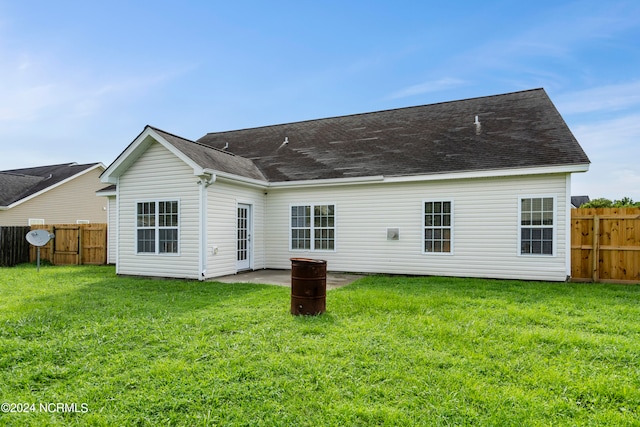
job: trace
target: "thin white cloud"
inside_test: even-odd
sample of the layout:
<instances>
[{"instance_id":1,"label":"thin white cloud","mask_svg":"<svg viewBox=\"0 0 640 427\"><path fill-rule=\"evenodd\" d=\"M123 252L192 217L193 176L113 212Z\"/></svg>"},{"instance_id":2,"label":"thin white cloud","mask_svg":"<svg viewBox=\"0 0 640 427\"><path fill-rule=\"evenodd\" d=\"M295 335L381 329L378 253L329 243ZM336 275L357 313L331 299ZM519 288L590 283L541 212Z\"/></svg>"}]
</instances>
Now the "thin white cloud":
<instances>
[{"instance_id":1,"label":"thin white cloud","mask_svg":"<svg viewBox=\"0 0 640 427\"><path fill-rule=\"evenodd\" d=\"M607 153L619 148L628 149L630 154L635 154L632 159L637 165L637 159L640 158L640 113L634 113L612 119L600 121L586 122L572 126L573 133L583 146L587 146L597 150L599 154ZM624 156L628 158L631 156Z\"/></svg>"},{"instance_id":2,"label":"thin white cloud","mask_svg":"<svg viewBox=\"0 0 640 427\"><path fill-rule=\"evenodd\" d=\"M26 121L33 120L38 114L38 112L59 102L59 97L54 86L50 84L41 84L41 85L17 87L5 88L0 91L0 121Z\"/></svg>"},{"instance_id":3,"label":"thin white cloud","mask_svg":"<svg viewBox=\"0 0 640 427\"><path fill-rule=\"evenodd\" d=\"M573 132L592 162L589 173L575 175L572 183L573 195L587 194L591 197L605 197L611 199L618 199L626 196L640 201L640 167L637 162L640 157L640 113L633 113L615 119L581 123L572 127Z\"/></svg>"},{"instance_id":4,"label":"thin white cloud","mask_svg":"<svg viewBox=\"0 0 640 427\"><path fill-rule=\"evenodd\" d=\"M640 201L640 171L627 168L612 168L605 165L593 164L587 173L574 174L572 177L572 195L587 195L592 199L604 197L613 200L629 197L636 201Z\"/></svg>"},{"instance_id":5,"label":"thin white cloud","mask_svg":"<svg viewBox=\"0 0 640 427\"><path fill-rule=\"evenodd\" d=\"M25 54L13 55L3 52L4 65L0 70L0 122L31 122L45 117L49 119L53 116L85 117L96 113L109 104L135 94L143 94L153 88L192 70L193 66L180 69L163 70L150 75L122 75L108 81L93 77L90 71L74 70L47 58L37 58Z\"/></svg>"},{"instance_id":6,"label":"thin white cloud","mask_svg":"<svg viewBox=\"0 0 640 427\"><path fill-rule=\"evenodd\" d=\"M585 113L599 111L617 111L632 107L640 107L640 80L621 84L603 86L566 94L558 96L554 101L559 110L564 114L568 114Z\"/></svg>"},{"instance_id":7,"label":"thin white cloud","mask_svg":"<svg viewBox=\"0 0 640 427\"><path fill-rule=\"evenodd\" d=\"M632 2L612 4L606 3L593 3L589 8L582 2L571 2L548 9L545 14L541 14L530 21L522 20L521 28L511 32L501 32L498 38L484 40L479 37L479 44L471 43L471 49L454 52L443 64L438 64L430 71L444 75L450 75L453 69L459 77L475 81L481 78L486 80L506 82L513 80L513 76L520 76L523 83L522 88L531 88L531 82L544 87L563 87L571 82L563 74L549 75L550 70L559 70L559 65L576 69L580 69L584 59L580 56L595 44L600 45L605 41L611 49L619 42L627 49L625 37L619 38L626 30L637 27L639 23L640 6Z\"/></svg>"},{"instance_id":8,"label":"thin white cloud","mask_svg":"<svg viewBox=\"0 0 640 427\"><path fill-rule=\"evenodd\" d=\"M414 85L401 89L393 93L389 97L389 99L398 99L422 94L435 92L452 89L467 84L465 80L450 77L446 77L441 79L429 81Z\"/></svg>"}]
</instances>

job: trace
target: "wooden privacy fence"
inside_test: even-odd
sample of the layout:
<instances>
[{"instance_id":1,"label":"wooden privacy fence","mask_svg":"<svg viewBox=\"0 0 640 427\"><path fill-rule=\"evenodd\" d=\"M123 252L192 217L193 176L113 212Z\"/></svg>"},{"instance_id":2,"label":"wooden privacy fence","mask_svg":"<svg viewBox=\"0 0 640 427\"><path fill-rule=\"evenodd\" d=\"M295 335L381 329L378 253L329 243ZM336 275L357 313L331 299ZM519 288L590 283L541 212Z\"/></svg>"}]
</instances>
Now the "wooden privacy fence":
<instances>
[{"instance_id":1,"label":"wooden privacy fence","mask_svg":"<svg viewBox=\"0 0 640 427\"><path fill-rule=\"evenodd\" d=\"M640 208L589 208L587 209L572 209L571 252L572 280L577 281L612 282L619 283L640 283Z\"/></svg>"},{"instance_id":2,"label":"wooden privacy fence","mask_svg":"<svg viewBox=\"0 0 640 427\"><path fill-rule=\"evenodd\" d=\"M29 226L2 226L0 229L0 266L3 267L13 266L17 264L29 262L29 243L27 242L25 237L31 229Z\"/></svg>"},{"instance_id":3,"label":"wooden privacy fence","mask_svg":"<svg viewBox=\"0 0 640 427\"><path fill-rule=\"evenodd\" d=\"M106 264L107 258L107 224L59 224L55 225L33 225L30 229L45 229L56 236L45 245L41 247L41 259L48 260L54 265L85 264ZM30 258L31 262L35 261L37 254L37 248L31 245L30 254Z\"/></svg>"}]
</instances>

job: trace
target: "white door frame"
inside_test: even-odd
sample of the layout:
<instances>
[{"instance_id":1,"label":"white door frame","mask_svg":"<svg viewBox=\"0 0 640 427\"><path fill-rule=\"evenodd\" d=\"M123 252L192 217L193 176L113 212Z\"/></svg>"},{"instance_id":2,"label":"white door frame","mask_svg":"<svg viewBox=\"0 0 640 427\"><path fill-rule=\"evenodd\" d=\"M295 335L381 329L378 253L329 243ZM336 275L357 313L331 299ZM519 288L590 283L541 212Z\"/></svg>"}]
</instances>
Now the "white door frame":
<instances>
[{"instance_id":1,"label":"white door frame","mask_svg":"<svg viewBox=\"0 0 640 427\"><path fill-rule=\"evenodd\" d=\"M252 206L248 204L238 203L237 206L236 231L236 267L237 271L247 270L251 268L253 257L253 249L252 238L253 232L252 228L253 224L252 217Z\"/></svg>"}]
</instances>

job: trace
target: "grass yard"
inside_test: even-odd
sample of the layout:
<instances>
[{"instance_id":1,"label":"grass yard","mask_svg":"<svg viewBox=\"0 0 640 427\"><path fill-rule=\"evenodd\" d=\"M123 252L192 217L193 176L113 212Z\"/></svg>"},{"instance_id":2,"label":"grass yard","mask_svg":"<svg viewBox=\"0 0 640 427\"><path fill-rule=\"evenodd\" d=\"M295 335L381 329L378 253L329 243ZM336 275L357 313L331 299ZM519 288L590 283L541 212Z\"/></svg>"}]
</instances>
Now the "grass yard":
<instances>
[{"instance_id":1,"label":"grass yard","mask_svg":"<svg viewBox=\"0 0 640 427\"><path fill-rule=\"evenodd\" d=\"M327 294L327 313L317 317L294 317L289 314L290 290L276 286L127 278L117 278L112 267L42 267L39 275L32 264L0 269L0 402L12 404L0 411L0 425L191 426L228 425L258 426L481 425L555 426L568 425L640 425L640 286L540 283L464 279L372 276Z\"/></svg>"}]
</instances>

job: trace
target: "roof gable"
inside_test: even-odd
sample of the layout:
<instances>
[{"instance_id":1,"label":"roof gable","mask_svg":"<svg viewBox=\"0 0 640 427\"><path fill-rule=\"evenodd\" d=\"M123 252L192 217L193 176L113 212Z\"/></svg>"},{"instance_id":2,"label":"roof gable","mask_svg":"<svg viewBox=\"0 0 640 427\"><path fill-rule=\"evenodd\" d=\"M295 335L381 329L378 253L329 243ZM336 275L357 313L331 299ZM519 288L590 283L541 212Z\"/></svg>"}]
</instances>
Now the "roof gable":
<instances>
[{"instance_id":1,"label":"roof gable","mask_svg":"<svg viewBox=\"0 0 640 427\"><path fill-rule=\"evenodd\" d=\"M161 144L193 169L195 175L201 175L207 173L221 172L256 180L265 181L264 177L254 164L249 160L210 146L200 144L147 125L145 128L105 171L101 177L102 182L117 183L116 178L124 173L147 149L154 142Z\"/></svg>"},{"instance_id":2,"label":"roof gable","mask_svg":"<svg viewBox=\"0 0 640 427\"><path fill-rule=\"evenodd\" d=\"M84 164L80 165L75 163L62 164L42 166L27 168L0 171L0 207L9 208L32 198L43 192L48 191L76 177L99 167L105 168L101 163Z\"/></svg>"},{"instance_id":3,"label":"roof gable","mask_svg":"<svg viewBox=\"0 0 640 427\"><path fill-rule=\"evenodd\" d=\"M224 132L210 133L196 141L202 145L222 149L251 160L270 182L297 181L374 176L401 176L439 174L444 173L588 164L589 160L544 90L535 89L527 91L384 111Z\"/></svg>"}]
</instances>

